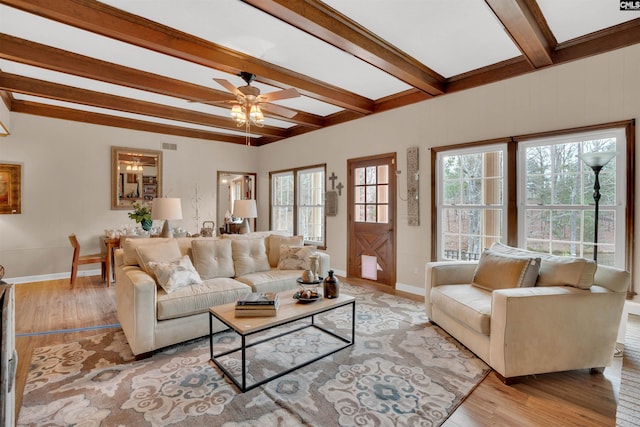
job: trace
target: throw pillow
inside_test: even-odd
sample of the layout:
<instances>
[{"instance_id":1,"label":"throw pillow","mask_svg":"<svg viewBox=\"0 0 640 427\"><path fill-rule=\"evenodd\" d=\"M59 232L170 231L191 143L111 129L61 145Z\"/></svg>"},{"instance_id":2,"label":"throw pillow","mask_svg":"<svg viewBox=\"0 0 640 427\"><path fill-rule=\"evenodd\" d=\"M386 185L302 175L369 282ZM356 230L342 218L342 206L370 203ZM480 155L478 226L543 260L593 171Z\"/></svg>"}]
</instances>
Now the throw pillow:
<instances>
[{"instance_id":1,"label":"throw pillow","mask_svg":"<svg viewBox=\"0 0 640 427\"><path fill-rule=\"evenodd\" d=\"M485 249L482 254L472 281L472 285L485 290L490 291L502 289L521 287L531 287L535 285L540 266L540 258L532 258L507 256L494 252L489 249Z\"/></svg>"},{"instance_id":2,"label":"throw pillow","mask_svg":"<svg viewBox=\"0 0 640 427\"><path fill-rule=\"evenodd\" d=\"M271 267L277 267L280 260L280 249L281 245L298 246L303 246L303 236L287 236L281 235L273 234L269 236L268 241L269 246L268 250L268 254L269 262Z\"/></svg>"},{"instance_id":3,"label":"throw pillow","mask_svg":"<svg viewBox=\"0 0 640 427\"><path fill-rule=\"evenodd\" d=\"M205 280L218 277L233 277L235 273L232 255L232 249L231 240L223 239L217 240L192 240L191 245L192 249L193 263L201 278Z\"/></svg>"},{"instance_id":4,"label":"throw pillow","mask_svg":"<svg viewBox=\"0 0 640 427\"><path fill-rule=\"evenodd\" d=\"M589 289L593 283L597 264L592 260L583 258L564 256L558 256L547 253L539 253L509 246L497 242L492 245L491 250L505 255L524 256L535 256L541 258L541 264L536 286L570 286L582 289Z\"/></svg>"},{"instance_id":5,"label":"throw pillow","mask_svg":"<svg viewBox=\"0 0 640 427\"><path fill-rule=\"evenodd\" d=\"M232 239L232 254L236 276L241 276L252 273L271 270L266 252L264 238L258 238L256 239Z\"/></svg>"},{"instance_id":6,"label":"throw pillow","mask_svg":"<svg viewBox=\"0 0 640 427\"><path fill-rule=\"evenodd\" d=\"M280 259L278 265L278 270L310 270L310 256L314 254L316 250L316 246L296 246L280 245Z\"/></svg>"},{"instance_id":7,"label":"throw pillow","mask_svg":"<svg viewBox=\"0 0 640 427\"><path fill-rule=\"evenodd\" d=\"M189 257L186 255L172 262L156 262L150 261L148 264L157 278L158 283L168 294L180 288L196 284L202 283L202 280L192 263Z\"/></svg>"},{"instance_id":8,"label":"throw pillow","mask_svg":"<svg viewBox=\"0 0 640 427\"><path fill-rule=\"evenodd\" d=\"M149 262L170 262L182 257L178 244L174 239L167 240L151 245L146 245L138 247L136 249L138 260L138 264L144 271L155 279L156 279L155 275L149 265Z\"/></svg>"}]
</instances>

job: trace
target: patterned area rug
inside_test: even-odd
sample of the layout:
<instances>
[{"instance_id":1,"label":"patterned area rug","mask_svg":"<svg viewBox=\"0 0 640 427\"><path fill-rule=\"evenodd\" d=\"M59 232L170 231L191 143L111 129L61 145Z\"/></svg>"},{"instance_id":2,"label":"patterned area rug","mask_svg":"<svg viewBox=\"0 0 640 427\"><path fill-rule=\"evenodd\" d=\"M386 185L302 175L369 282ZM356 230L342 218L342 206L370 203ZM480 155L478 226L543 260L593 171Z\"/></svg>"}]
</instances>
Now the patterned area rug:
<instances>
[{"instance_id":1,"label":"patterned area rug","mask_svg":"<svg viewBox=\"0 0 640 427\"><path fill-rule=\"evenodd\" d=\"M617 426L636 426L640 425L640 316L630 314L628 318L626 331L620 389L616 414Z\"/></svg>"},{"instance_id":2,"label":"patterned area rug","mask_svg":"<svg viewBox=\"0 0 640 427\"><path fill-rule=\"evenodd\" d=\"M18 425L147 426L296 426L439 426L490 371L489 367L439 328L428 323L422 303L344 284L341 291L356 297L356 337L354 345L243 394L215 368L209 364L209 339L205 338L172 347L141 361L134 360L122 331L105 333L80 341L36 349L33 354ZM318 351L324 352L336 342L332 337L315 329L308 329L262 344L248 358L251 379L267 376L292 363L310 359ZM351 324L351 306L316 317L316 321L349 336ZM238 345L234 334L226 332L215 335L215 347ZM240 363L231 354L224 363L230 370Z\"/></svg>"}]
</instances>

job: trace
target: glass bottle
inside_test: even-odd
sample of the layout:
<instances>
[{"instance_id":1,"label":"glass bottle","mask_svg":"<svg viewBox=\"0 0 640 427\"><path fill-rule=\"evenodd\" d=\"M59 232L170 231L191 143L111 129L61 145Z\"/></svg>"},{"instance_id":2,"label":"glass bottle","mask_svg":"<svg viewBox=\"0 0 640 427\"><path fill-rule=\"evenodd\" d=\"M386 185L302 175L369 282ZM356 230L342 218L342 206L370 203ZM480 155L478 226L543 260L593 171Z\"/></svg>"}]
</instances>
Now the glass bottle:
<instances>
[{"instance_id":1,"label":"glass bottle","mask_svg":"<svg viewBox=\"0 0 640 427\"><path fill-rule=\"evenodd\" d=\"M325 278L323 284L324 298L337 298L339 295L339 280L334 275L334 271L329 269L328 273L328 277Z\"/></svg>"}]
</instances>

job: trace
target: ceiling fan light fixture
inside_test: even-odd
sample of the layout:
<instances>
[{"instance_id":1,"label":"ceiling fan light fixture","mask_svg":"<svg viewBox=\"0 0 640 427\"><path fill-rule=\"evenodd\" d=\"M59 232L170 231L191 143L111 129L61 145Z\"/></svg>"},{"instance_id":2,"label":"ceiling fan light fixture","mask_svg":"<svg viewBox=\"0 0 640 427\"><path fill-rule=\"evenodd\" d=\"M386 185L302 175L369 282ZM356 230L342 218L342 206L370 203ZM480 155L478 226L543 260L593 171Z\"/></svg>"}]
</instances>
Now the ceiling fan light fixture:
<instances>
[{"instance_id":1,"label":"ceiling fan light fixture","mask_svg":"<svg viewBox=\"0 0 640 427\"><path fill-rule=\"evenodd\" d=\"M231 110L230 114L232 118L238 125L239 126L245 123L246 121L246 116L240 104L234 104Z\"/></svg>"},{"instance_id":2,"label":"ceiling fan light fixture","mask_svg":"<svg viewBox=\"0 0 640 427\"><path fill-rule=\"evenodd\" d=\"M261 110L258 105L252 105L251 107L249 117L250 115L250 120L255 124L259 126L264 122L264 116Z\"/></svg>"}]
</instances>

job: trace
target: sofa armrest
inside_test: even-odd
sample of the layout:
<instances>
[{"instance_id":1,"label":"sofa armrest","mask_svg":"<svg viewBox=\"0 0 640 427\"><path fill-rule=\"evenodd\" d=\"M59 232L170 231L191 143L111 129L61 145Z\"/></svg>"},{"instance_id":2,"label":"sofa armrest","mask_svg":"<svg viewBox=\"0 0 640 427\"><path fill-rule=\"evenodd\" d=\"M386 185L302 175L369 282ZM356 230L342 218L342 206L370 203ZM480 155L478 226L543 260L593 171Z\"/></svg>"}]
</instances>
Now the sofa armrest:
<instances>
[{"instance_id":1,"label":"sofa armrest","mask_svg":"<svg viewBox=\"0 0 640 427\"><path fill-rule=\"evenodd\" d=\"M477 265L477 261L443 261L441 262L427 262L425 268L425 307L427 316L431 318L431 289L437 286L455 284L467 284L471 283Z\"/></svg>"},{"instance_id":2,"label":"sofa armrest","mask_svg":"<svg viewBox=\"0 0 640 427\"><path fill-rule=\"evenodd\" d=\"M613 292L598 285L586 290L565 286L504 289L493 291L490 331L490 365L505 378L541 373L608 366L612 358L625 297L625 293Z\"/></svg>"},{"instance_id":3,"label":"sofa armrest","mask_svg":"<svg viewBox=\"0 0 640 427\"><path fill-rule=\"evenodd\" d=\"M156 322L157 288L155 280L137 266L128 266L116 265L116 305L118 319L134 354L136 355L150 351L154 349L154 330Z\"/></svg>"}]
</instances>

